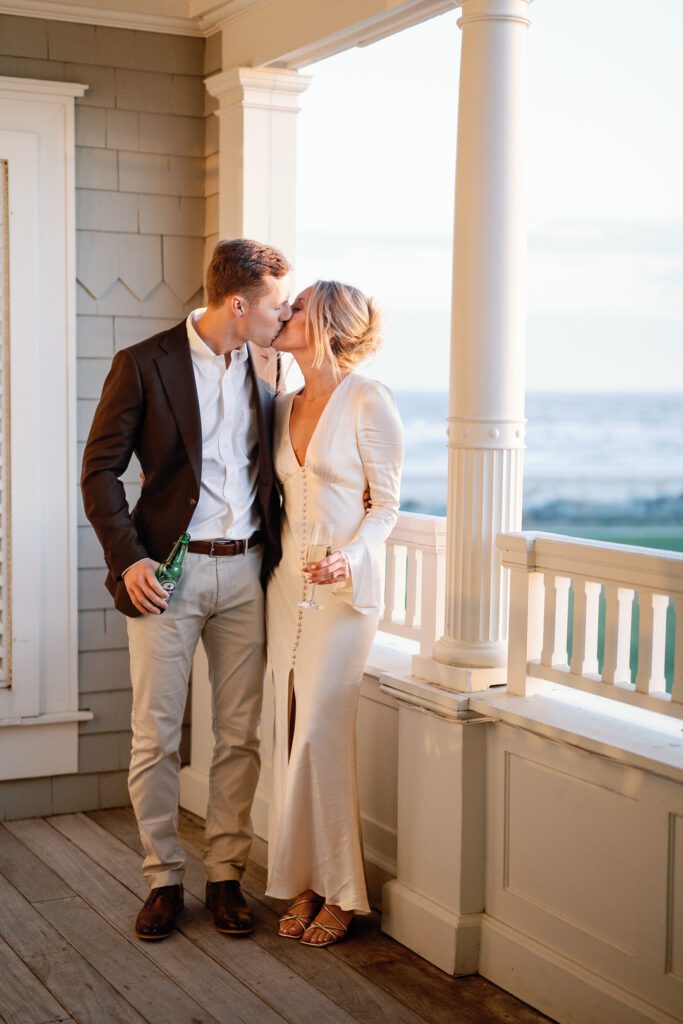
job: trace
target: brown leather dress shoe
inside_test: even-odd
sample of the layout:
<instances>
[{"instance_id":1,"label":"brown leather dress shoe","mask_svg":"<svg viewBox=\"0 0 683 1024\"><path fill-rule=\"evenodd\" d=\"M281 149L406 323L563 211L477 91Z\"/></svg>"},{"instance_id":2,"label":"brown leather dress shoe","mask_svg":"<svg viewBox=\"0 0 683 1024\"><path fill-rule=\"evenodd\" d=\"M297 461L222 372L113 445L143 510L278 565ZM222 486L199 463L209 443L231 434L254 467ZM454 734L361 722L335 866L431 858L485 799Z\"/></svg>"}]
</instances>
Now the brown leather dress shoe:
<instances>
[{"instance_id":1,"label":"brown leather dress shoe","mask_svg":"<svg viewBox=\"0 0 683 1024\"><path fill-rule=\"evenodd\" d=\"M174 930L177 918L184 905L182 884L153 888L138 915L136 921L135 932L137 937L144 940L159 940L168 937Z\"/></svg>"},{"instance_id":2,"label":"brown leather dress shoe","mask_svg":"<svg viewBox=\"0 0 683 1024\"><path fill-rule=\"evenodd\" d=\"M253 932L253 918L237 880L227 880L216 882L206 882L206 907L213 912L215 928L222 933L232 935L245 935Z\"/></svg>"}]
</instances>

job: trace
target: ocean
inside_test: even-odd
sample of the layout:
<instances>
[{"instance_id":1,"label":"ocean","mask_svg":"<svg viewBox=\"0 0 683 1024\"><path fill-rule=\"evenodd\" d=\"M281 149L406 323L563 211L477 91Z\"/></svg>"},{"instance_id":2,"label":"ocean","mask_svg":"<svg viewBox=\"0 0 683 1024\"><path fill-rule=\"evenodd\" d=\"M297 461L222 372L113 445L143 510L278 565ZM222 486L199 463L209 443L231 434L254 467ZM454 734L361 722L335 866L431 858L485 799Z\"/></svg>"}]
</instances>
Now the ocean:
<instances>
[{"instance_id":1,"label":"ocean","mask_svg":"<svg viewBox=\"0 0 683 1024\"><path fill-rule=\"evenodd\" d=\"M597 539L683 550L683 394L660 394L591 393L587 394L529 393L526 400L527 448L525 453L523 528L563 533ZM448 407L447 392L395 392L405 430L406 454L402 489L403 510L442 515L446 512L447 476L446 422Z\"/></svg>"}]
</instances>

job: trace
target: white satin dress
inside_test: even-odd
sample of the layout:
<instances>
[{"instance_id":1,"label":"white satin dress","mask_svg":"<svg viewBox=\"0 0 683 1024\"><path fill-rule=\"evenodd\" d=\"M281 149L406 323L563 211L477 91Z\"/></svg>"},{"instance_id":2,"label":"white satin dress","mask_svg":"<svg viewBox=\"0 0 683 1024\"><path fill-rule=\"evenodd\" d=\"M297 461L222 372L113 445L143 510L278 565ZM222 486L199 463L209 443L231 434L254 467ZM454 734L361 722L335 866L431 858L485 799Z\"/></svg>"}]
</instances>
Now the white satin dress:
<instances>
[{"instance_id":1,"label":"white satin dress","mask_svg":"<svg viewBox=\"0 0 683 1024\"><path fill-rule=\"evenodd\" d=\"M385 386L354 371L338 385L324 409L311 438L303 467L299 464L290 440L289 421L295 392L278 395L275 408L274 466L283 490L282 560L271 578L267 593L268 651L274 689L273 793L270 805L268 895L289 900L309 887L346 911L369 912L363 860L356 767L356 716L362 675L379 620L380 578L378 556L397 519L403 451L403 432L391 391ZM346 553L351 569L351 580L317 587L316 600L324 606L321 611L297 608L307 588L302 573L310 527L315 521L334 524L333 549ZM289 750L289 717L292 691L295 697L295 725ZM373 507L365 514L362 494L369 482Z\"/></svg>"}]
</instances>

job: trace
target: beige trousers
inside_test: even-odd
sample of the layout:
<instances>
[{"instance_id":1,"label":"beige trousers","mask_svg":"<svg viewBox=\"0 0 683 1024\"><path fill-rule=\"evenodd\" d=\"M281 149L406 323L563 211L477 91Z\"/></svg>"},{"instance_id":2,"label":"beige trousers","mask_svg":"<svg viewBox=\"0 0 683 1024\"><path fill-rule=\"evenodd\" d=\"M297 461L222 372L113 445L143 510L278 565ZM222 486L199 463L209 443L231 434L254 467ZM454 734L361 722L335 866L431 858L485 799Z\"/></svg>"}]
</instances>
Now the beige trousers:
<instances>
[{"instance_id":1,"label":"beige trousers","mask_svg":"<svg viewBox=\"0 0 683 1024\"><path fill-rule=\"evenodd\" d=\"M250 813L260 768L257 729L261 712L265 655L264 598L259 579L263 548L259 545L245 554L228 557L188 553L185 558L183 576L164 614L127 618L133 697L132 723L133 740L129 788L145 853L143 872L151 888L181 883L186 859L178 838L179 744L193 656L201 636L207 655L212 693L212 712L215 746L211 768L205 836L205 865L209 881L242 878L252 839Z\"/></svg>"}]
</instances>

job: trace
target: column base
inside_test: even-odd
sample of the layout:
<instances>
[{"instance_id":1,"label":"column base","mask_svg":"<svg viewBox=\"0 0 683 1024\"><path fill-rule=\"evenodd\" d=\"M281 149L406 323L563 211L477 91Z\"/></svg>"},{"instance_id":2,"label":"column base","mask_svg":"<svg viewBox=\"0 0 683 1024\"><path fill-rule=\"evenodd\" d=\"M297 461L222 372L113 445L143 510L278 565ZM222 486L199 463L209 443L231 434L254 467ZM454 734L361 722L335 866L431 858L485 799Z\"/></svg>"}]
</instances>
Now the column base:
<instances>
[{"instance_id":1,"label":"column base","mask_svg":"<svg viewBox=\"0 0 683 1024\"><path fill-rule=\"evenodd\" d=\"M462 976L477 973L478 968L482 914L458 915L408 887L398 880L392 880L384 886L383 891L381 927L383 931L450 975Z\"/></svg>"},{"instance_id":2,"label":"column base","mask_svg":"<svg viewBox=\"0 0 683 1024\"><path fill-rule=\"evenodd\" d=\"M489 687L507 684L507 666L486 667L464 666L458 666L444 663L423 655L414 655L412 665L413 675L448 690L457 692L468 693L487 690Z\"/></svg>"}]
</instances>

